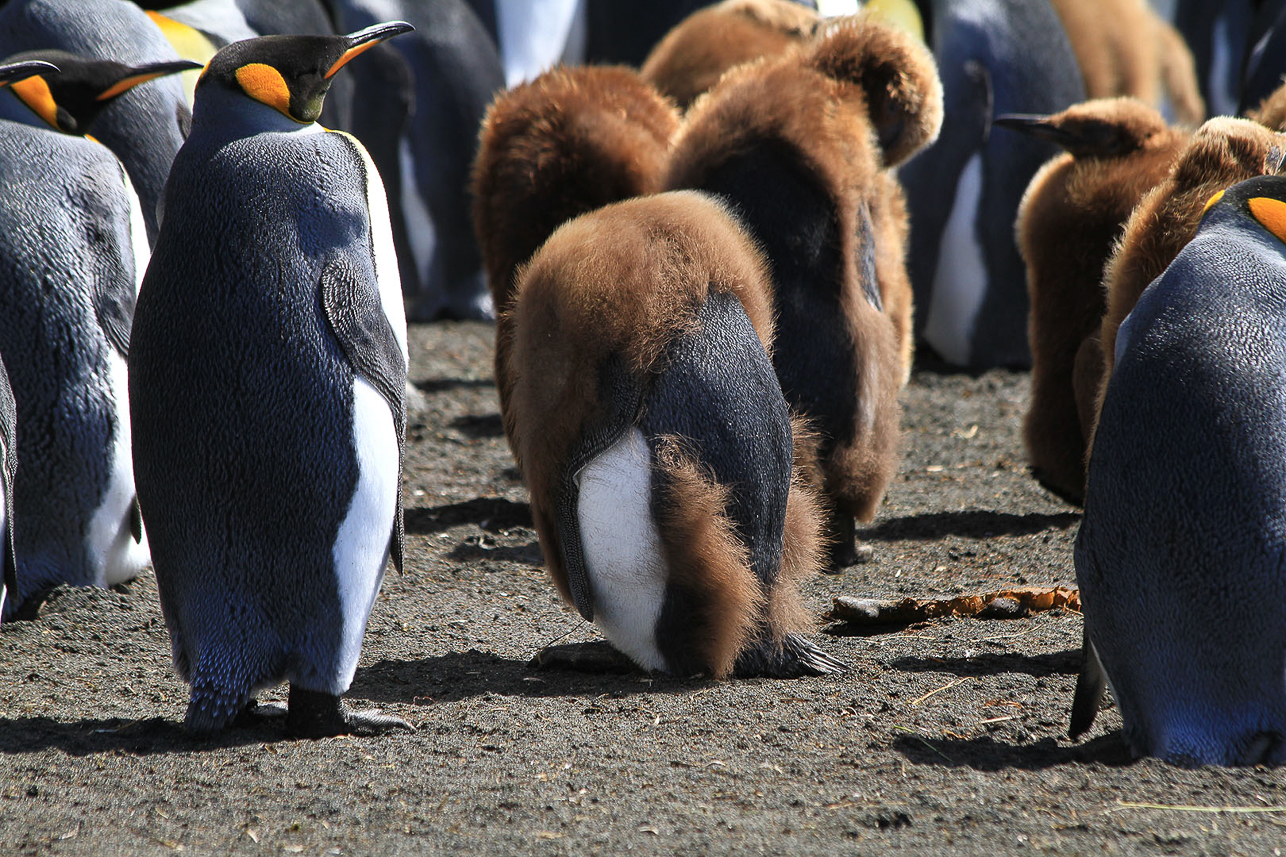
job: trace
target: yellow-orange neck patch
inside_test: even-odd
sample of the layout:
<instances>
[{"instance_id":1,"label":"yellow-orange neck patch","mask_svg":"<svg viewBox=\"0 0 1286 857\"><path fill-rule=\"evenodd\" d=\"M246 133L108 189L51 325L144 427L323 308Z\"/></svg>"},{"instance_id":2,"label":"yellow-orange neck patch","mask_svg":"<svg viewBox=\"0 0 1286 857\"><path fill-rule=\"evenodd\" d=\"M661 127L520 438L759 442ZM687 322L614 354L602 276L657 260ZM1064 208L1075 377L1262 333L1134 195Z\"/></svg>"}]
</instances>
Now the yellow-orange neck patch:
<instances>
[{"instance_id":1,"label":"yellow-orange neck patch","mask_svg":"<svg viewBox=\"0 0 1286 857\"><path fill-rule=\"evenodd\" d=\"M380 43L377 39L356 46L347 50L330 68L325 74L325 78L328 79L338 72L346 63L362 53Z\"/></svg>"},{"instance_id":2,"label":"yellow-orange neck patch","mask_svg":"<svg viewBox=\"0 0 1286 857\"><path fill-rule=\"evenodd\" d=\"M237 69L235 76L238 83L247 95L277 110L294 121L298 121L290 112L290 91L281 73L270 65L259 63L250 63Z\"/></svg>"},{"instance_id":3,"label":"yellow-orange neck patch","mask_svg":"<svg viewBox=\"0 0 1286 857\"><path fill-rule=\"evenodd\" d=\"M57 111L57 106L47 82L41 76L35 76L14 82L9 85L17 96L52 127L58 130Z\"/></svg>"},{"instance_id":4,"label":"yellow-orange neck patch","mask_svg":"<svg viewBox=\"0 0 1286 857\"><path fill-rule=\"evenodd\" d=\"M1220 190L1211 196L1206 203L1202 210L1202 217L1212 207L1222 199L1225 193L1225 190Z\"/></svg>"},{"instance_id":5,"label":"yellow-orange neck patch","mask_svg":"<svg viewBox=\"0 0 1286 857\"><path fill-rule=\"evenodd\" d=\"M1274 198L1264 197L1257 197L1249 199L1248 206L1252 214L1258 222L1282 241L1286 243L1286 202Z\"/></svg>"}]
</instances>

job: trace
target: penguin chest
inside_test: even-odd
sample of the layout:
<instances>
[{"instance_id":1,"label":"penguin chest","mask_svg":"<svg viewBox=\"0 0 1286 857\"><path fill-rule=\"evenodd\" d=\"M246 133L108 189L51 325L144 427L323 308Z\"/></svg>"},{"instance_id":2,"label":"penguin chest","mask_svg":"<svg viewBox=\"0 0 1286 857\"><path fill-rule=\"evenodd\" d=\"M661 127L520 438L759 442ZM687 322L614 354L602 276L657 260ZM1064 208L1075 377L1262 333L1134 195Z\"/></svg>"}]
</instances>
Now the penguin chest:
<instances>
[{"instance_id":1,"label":"penguin chest","mask_svg":"<svg viewBox=\"0 0 1286 857\"><path fill-rule=\"evenodd\" d=\"M580 472L577 511L586 568L594 595L595 623L613 645L648 670L664 670L667 665L656 643L656 627L665 599L667 572L660 536L651 512L652 454L641 430L632 427L612 446L592 460Z\"/></svg>"},{"instance_id":2,"label":"penguin chest","mask_svg":"<svg viewBox=\"0 0 1286 857\"><path fill-rule=\"evenodd\" d=\"M977 221L982 195L984 167L982 153L972 155L961 173L941 242L938 265L934 277L924 334L925 338L945 359L956 365L969 365L973 356L973 334L988 286L988 273L983 250L979 238Z\"/></svg>"},{"instance_id":3,"label":"penguin chest","mask_svg":"<svg viewBox=\"0 0 1286 857\"><path fill-rule=\"evenodd\" d=\"M355 375L353 383L353 409L350 430L359 473L358 482L340 525L332 553L343 624L342 645L355 667L367 619L379 589L389 551L399 487L399 445L393 414L381 394L365 379Z\"/></svg>"}]
</instances>

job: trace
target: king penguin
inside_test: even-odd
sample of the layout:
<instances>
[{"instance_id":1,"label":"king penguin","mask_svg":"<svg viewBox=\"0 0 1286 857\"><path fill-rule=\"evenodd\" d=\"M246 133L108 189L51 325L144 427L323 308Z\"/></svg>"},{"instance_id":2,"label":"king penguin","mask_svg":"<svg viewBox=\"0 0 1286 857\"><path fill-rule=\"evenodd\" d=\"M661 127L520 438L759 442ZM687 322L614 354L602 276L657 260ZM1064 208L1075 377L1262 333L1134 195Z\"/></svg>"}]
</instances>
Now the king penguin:
<instances>
[{"instance_id":1,"label":"king penguin","mask_svg":"<svg viewBox=\"0 0 1286 857\"><path fill-rule=\"evenodd\" d=\"M315 124L332 77L359 53L412 27L391 21L344 36L269 36L235 43L218 51L197 82L192 133L177 156L165 191L165 218L137 304L130 375L135 457L142 512L153 546L153 562L177 673L192 685L185 725L196 733L222 729L253 705L256 691L289 680L288 733L309 737L410 727L398 717L350 710L340 700L353 679L367 622L389 557L401 568L403 531L399 489L405 420L406 326L386 201L378 172L356 139Z\"/></svg>"},{"instance_id":2,"label":"king penguin","mask_svg":"<svg viewBox=\"0 0 1286 857\"><path fill-rule=\"evenodd\" d=\"M80 58L62 51L32 51L18 57L57 66L11 80L0 95L0 110L24 111L46 128L0 118L0 171L5 176L0 218L0 345L14 391L18 421L25 426L17 452L23 465L14 482L15 541L20 562L6 609L9 616L31 614L42 593L59 584L107 586L134 578L149 559L135 504L125 370L136 290L148 258L146 231L139 201L122 163L104 146L84 136L103 107L138 83L190 66L184 62L136 66Z\"/></svg>"},{"instance_id":3,"label":"king penguin","mask_svg":"<svg viewBox=\"0 0 1286 857\"><path fill-rule=\"evenodd\" d=\"M8 592L17 588L17 575L13 533L13 492L17 462L16 405L7 372L0 362L0 493L0 578L0 617L2 617ZM24 79L34 74L58 71L56 66L41 60L0 64L0 84L17 79Z\"/></svg>"},{"instance_id":4,"label":"king penguin","mask_svg":"<svg viewBox=\"0 0 1286 857\"><path fill-rule=\"evenodd\" d=\"M135 4L126 0L9 0L0 6L0 57L31 50L58 49L86 58L108 59L131 65L179 59L155 24ZM154 241L158 224L157 206L170 165L189 128L192 115L179 78L164 75L127 91L105 108L95 124L94 136L121 159L139 195L149 241ZM43 125L45 121L33 118L30 123Z\"/></svg>"},{"instance_id":5,"label":"king penguin","mask_svg":"<svg viewBox=\"0 0 1286 857\"><path fill-rule=\"evenodd\" d=\"M1115 367L1109 380L1089 461L1084 517L1075 545L1076 571L1084 606L1086 662L1076 688L1070 732L1074 738L1090 727L1107 681L1122 715L1126 739L1134 752L1185 765L1245 765L1286 763L1286 612L1279 595L1286 582L1286 481L1279 463L1286 459L1286 252L1286 177L1264 176L1242 182L1213 196L1195 236L1141 296L1117 334Z\"/></svg>"}]
</instances>

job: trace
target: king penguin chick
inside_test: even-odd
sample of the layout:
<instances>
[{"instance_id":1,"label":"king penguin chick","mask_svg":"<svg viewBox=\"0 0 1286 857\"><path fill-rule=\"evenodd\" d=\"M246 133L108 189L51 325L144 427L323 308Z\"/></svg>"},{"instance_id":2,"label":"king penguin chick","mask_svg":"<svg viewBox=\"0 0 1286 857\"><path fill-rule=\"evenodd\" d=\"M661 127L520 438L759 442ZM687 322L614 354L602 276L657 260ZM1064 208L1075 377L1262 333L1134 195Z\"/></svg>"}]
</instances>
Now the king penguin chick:
<instances>
[{"instance_id":1,"label":"king penguin chick","mask_svg":"<svg viewBox=\"0 0 1286 857\"><path fill-rule=\"evenodd\" d=\"M897 468L900 452L898 392L908 377L911 359L911 291L905 264L907 229L905 201L893 169L934 139L942 120L942 91L931 54L913 37L871 15L859 15L828 24L805 49L733 68L690 109L671 156L665 186L719 193L732 204L769 259L777 327L772 360L785 395L793 410L810 421L816 440L800 452L811 481L825 495L833 569L855 560L855 519L871 521Z\"/></svg>"},{"instance_id":2,"label":"king penguin chick","mask_svg":"<svg viewBox=\"0 0 1286 857\"><path fill-rule=\"evenodd\" d=\"M818 567L817 519L806 489L793 477L792 422L768 355L772 336L772 306L763 257L722 203L690 190L636 198L606 206L564 224L546 241L520 275L515 299L511 375L514 432L545 561L561 594L618 649L643 668L678 675L796 676L824 674L842 667L801 635L809 623L797 602L797 581Z\"/></svg>"},{"instance_id":3,"label":"king penguin chick","mask_svg":"<svg viewBox=\"0 0 1286 857\"><path fill-rule=\"evenodd\" d=\"M197 84L192 133L176 158L166 189L164 223L138 299L130 371L135 458L142 511L153 546L153 562L177 671L191 686L186 726L199 732L222 729L253 704L256 691L289 680L288 733L311 737L410 726L398 717L348 710L341 700L354 675L366 626L389 556L401 568L403 521L399 489L405 420L406 326L387 207L378 172L356 139L315 124L331 79L353 56L412 27L392 21L343 36L270 36L234 43L217 52Z\"/></svg>"},{"instance_id":4,"label":"king penguin chick","mask_svg":"<svg viewBox=\"0 0 1286 857\"><path fill-rule=\"evenodd\" d=\"M14 486L17 460L16 405L7 372L0 363L0 492L0 513L3 517L0 523L0 620L3 616L8 591L16 591L17 584L13 529ZM15 79L20 80L41 72L57 72L57 67L43 61L0 63L0 85Z\"/></svg>"},{"instance_id":5,"label":"king penguin chick","mask_svg":"<svg viewBox=\"0 0 1286 857\"><path fill-rule=\"evenodd\" d=\"M1086 661L1075 691L1070 732L1073 738L1089 729L1108 681L1132 751L1185 766L1286 764L1286 613L1279 595L1286 584L1286 483L1280 466L1286 451L1286 177L1251 178L1215 195L1196 233L1162 274L1145 290L1118 331L1116 368L1109 379L1089 465L1084 518L1075 545L1076 572L1084 607Z\"/></svg>"},{"instance_id":6,"label":"king penguin chick","mask_svg":"<svg viewBox=\"0 0 1286 857\"><path fill-rule=\"evenodd\" d=\"M1029 337L1032 355L1031 397L1022 432L1032 472L1040 483L1069 502L1079 504L1083 500L1085 450L1100 374L1098 369L1084 370L1088 355L1098 355L1097 336L1105 306L1101 285L1106 264L1130 214L1142 195L1164 179L1190 133L1169 126L1157 109L1130 97L1087 101L1050 116L1000 116L995 125L1014 128L1054 143L1067 150L1044 165L1031 180L1019 208L1014 231L1026 266L1030 304Z\"/></svg>"},{"instance_id":7,"label":"king penguin chick","mask_svg":"<svg viewBox=\"0 0 1286 857\"><path fill-rule=\"evenodd\" d=\"M19 438L18 455L23 464L14 484L15 540L20 563L6 611L27 616L38 606L41 594L59 584L107 586L134 578L149 559L137 511L131 461L126 369L131 322L138 284L149 257L141 206L122 163L105 146L83 136L104 106L136 84L191 66L185 62L138 66L78 58L61 51L33 51L19 57L55 63L61 71L44 71L9 82L0 102L37 117L43 128L0 118L0 169L5 177L0 217L0 347L14 392L19 423L26 427Z\"/></svg>"},{"instance_id":8,"label":"king penguin chick","mask_svg":"<svg viewBox=\"0 0 1286 857\"><path fill-rule=\"evenodd\" d=\"M512 306L518 271L558 226L579 215L619 200L660 191L670 144L681 123L676 109L632 69L621 67L558 67L497 96L487 112L481 128L479 151L473 167L473 218L498 321L495 351L495 373L501 411L512 450L517 453L508 406L510 391L508 351L513 337Z\"/></svg>"},{"instance_id":9,"label":"king penguin chick","mask_svg":"<svg viewBox=\"0 0 1286 857\"><path fill-rule=\"evenodd\" d=\"M725 0L697 10L671 29L651 51L641 67L640 74L685 111L698 96L713 87L723 73L733 66L767 56L776 56L810 39L821 20L816 10L789 0Z\"/></svg>"}]
</instances>

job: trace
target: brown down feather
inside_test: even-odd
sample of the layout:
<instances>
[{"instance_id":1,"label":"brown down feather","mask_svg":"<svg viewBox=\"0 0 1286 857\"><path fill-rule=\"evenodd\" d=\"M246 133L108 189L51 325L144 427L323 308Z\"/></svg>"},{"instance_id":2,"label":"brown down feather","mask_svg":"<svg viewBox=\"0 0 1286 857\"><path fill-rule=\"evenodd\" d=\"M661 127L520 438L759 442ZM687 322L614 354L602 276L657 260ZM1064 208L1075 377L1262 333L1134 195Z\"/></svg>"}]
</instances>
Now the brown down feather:
<instances>
[{"instance_id":1,"label":"brown down feather","mask_svg":"<svg viewBox=\"0 0 1286 857\"><path fill-rule=\"evenodd\" d=\"M473 172L474 222L498 319L496 342L496 381L508 437L516 453L508 412L509 382L504 367L512 336L509 311L518 270L561 223L609 203L659 190L669 148L680 121L676 109L631 69L621 67L557 68L497 96L484 117Z\"/></svg>"},{"instance_id":2,"label":"brown down feather","mask_svg":"<svg viewBox=\"0 0 1286 857\"><path fill-rule=\"evenodd\" d=\"M1191 53L1181 35L1144 0L1052 0L1052 4L1063 23L1082 72L1087 100L1130 95L1158 109L1167 95L1179 123L1194 127L1206 117Z\"/></svg>"},{"instance_id":3,"label":"brown down feather","mask_svg":"<svg viewBox=\"0 0 1286 857\"><path fill-rule=\"evenodd\" d=\"M1073 503L1083 500L1085 448L1100 372L1095 363L1099 330L1105 306L1102 284L1105 266L1135 205L1147 191L1164 180L1190 133L1168 126L1159 111L1133 98L1089 100L1043 119L1039 130L1069 151L1050 159L1033 177L1018 210L1015 235L1026 266L1031 310L1028 333L1032 352L1031 399L1022 427L1030 465L1042 483ZM1077 370L1078 353L1085 363Z\"/></svg>"},{"instance_id":4,"label":"brown down feather","mask_svg":"<svg viewBox=\"0 0 1286 857\"><path fill-rule=\"evenodd\" d=\"M778 55L808 40L821 20L815 11L792 0L725 0L694 12L674 27L652 49L641 68L643 78L653 83L660 92L672 98L684 111L701 94L712 88L726 70L742 63L764 57Z\"/></svg>"},{"instance_id":5,"label":"brown down feather","mask_svg":"<svg viewBox=\"0 0 1286 857\"><path fill-rule=\"evenodd\" d=\"M838 283L845 324L856 347L849 364L835 367L857 379L859 399L855 440L804 471L825 474L820 489L831 506L861 520L871 520L896 467L900 451L898 391L908 375L911 350L911 291L905 268L906 208L899 184L888 170L936 138L942 115L942 88L930 53L912 37L864 15L828 23L805 49L730 69L712 90L695 101L674 146L667 187L700 187L703 177L740 151L764 140L782 142L829 193L842 241L843 275ZM869 205L876 244L878 285L886 312L879 312L864 298L855 250L859 211L862 204Z\"/></svg>"},{"instance_id":6,"label":"brown down feather","mask_svg":"<svg viewBox=\"0 0 1286 857\"><path fill-rule=\"evenodd\" d=\"M617 202L564 224L546 242L520 275L513 313L514 338L508 370L513 380L511 405L516 449L524 462L523 474L529 490L533 517L547 565L561 594L569 596L555 509L560 476L584 426L602 414L597 383L600 368L611 358L620 359L628 373L640 378L655 367L669 341L696 325L696 312L711 292L730 292L739 299L766 350L771 348L773 326L765 259L723 205L703 193L675 192ZM737 638L732 632L713 635L720 639Z\"/></svg>"}]
</instances>

